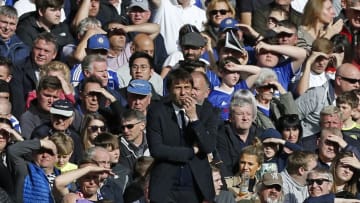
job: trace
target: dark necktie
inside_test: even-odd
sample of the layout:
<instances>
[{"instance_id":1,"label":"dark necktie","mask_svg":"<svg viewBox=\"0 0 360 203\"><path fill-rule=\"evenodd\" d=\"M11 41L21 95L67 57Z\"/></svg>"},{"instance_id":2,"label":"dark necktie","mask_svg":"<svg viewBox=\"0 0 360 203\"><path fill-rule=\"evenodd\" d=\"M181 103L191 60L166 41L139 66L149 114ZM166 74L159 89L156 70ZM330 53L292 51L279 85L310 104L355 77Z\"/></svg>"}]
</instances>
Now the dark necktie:
<instances>
[{"instance_id":1,"label":"dark necktie","mask_svg":"<svg viewBox=\"0 0 360 203\"><path fill-rule=\"evenodd\" d=\"M179 112L181 117L181 125L182 123L181 127L183 130L186 126L186 123L184 110L180 110Z\"/></svg>"}]
</instances>

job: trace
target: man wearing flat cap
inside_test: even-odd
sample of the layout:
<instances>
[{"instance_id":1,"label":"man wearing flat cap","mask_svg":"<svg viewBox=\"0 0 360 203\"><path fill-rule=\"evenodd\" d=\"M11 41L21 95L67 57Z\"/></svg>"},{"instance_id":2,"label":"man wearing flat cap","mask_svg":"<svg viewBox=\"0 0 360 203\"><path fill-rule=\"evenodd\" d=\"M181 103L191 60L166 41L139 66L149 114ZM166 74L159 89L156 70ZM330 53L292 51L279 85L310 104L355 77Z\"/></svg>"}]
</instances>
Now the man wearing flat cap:
<instances>
[{"instance_id":1,"label":"man wearing flat cap","mask_svg":"<svg viewBox=\"0 0 360 203\"><path fill-rule=\"evenodd\" d=\"M74 112L74 108L71 102L67 100L56 100L52 105L50 109L50 123L45 123L35 128L31 135L31 139L37 138L42 139L48 136L52 136L56 132L63 132L72 138L75 146L74 151L70 159L71 163L76 163L81 160L82 151L82 147L81 140L79 134L71 127L72 121L73 123L75 113Z\"/></svg>"},{"instance_id":2,"label":"man wearing flat cap","mask_svg":"<svg viewBox=\"0 0 360 203\"><path fill-rule=\"evenodd\" d=\"M258 188L258 196L261 203L269 203L271 202L282 203L284 198L283 199L282 184L283 184L281 175L278 173L265 173L263 176L261 183L259 183Z\"/></svg>"}]
</instances>

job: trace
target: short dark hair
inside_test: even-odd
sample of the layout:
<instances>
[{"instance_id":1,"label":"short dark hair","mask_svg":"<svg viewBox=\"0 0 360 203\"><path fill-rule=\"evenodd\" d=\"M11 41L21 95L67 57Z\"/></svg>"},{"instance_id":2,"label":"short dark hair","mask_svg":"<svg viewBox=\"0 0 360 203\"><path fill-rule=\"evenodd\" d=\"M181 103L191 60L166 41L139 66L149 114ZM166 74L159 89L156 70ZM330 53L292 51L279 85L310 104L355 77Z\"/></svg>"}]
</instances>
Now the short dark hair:
<instances>
[{"instance_id":1,"label":"short dark hair","mask_svg":"<svg viewBox=\"0 0 360 203\"><path fill-rule=\"evenodd\" d=\"M53 44L54 44L55 48L55 52L56 51L58 50L58 46L57 37L53 34L49 32L45 32L47 31L40 33L33 42L33 48L34 46L39 40L43 40L47 42L49 42Z\"/></svg>"},{"instance_id":2,"label":"short dark hair","mask_svg":"<svg viewBox=\"0 0 360 203\"><path fill-rule=\"evenodd\" d=\"M185 82L189 82L193 87L193 80L191 74L187 71L183 69L179 68L175 70L170 72L167 78L166 85L166 87L168 90L169 91L173 85L180 82L180 81Z\"/></svg>"},{"instance_id":3,"label":"short dark hair","mask_svg":"<svg viewBox=\"0 0 360 203\"><path fill-rule=\"evenodd\" d=\"M147 59L147 60L149 64L151 69L155 68L154 67L154 62L153 57L152 57L148 54L144 52L136 52L132 54L129 60L129 64L130 70L133 65L135 60L139 58L143 58Z\"/></svg>"},{"instance_id":4,"label":"short dark hair","mask_svg":"<svg viewBox=\"0 0 360 203\"><path fill-rule=\"evenodd\" d=\"M97 146L105 148L110 147L111 147L112 150L118 149L119 148L119 144L118 137L108 132L102 132L98 134L94 140L94 145Z\"/></svg>"},{"instance_id":5,"label":"short dark hair","mask_svg":"<svg viewBox=\"0 0 360 203\"><path fill-rule=\"evenodd\" d=\"M184 69L191 73L192 72L197 68L204 68L205 72L206 70L206 66L205 62L198 60L182 60L178 62L179 66Z\"/></svg>"},{"instance_id":6,"label":"short dark hair","mask_svg":"<svg viewBox=\"0 0 360 203\"><path fill-rule=\"evenodd\" d=\"M97 83L101 86L102 86L102 82L95 76L91 76L87 78L86 78L81 82L79 88L80 86L80 92L83 92L85 88L86 84L91 83Z\"/></svg>"},{"instance_id":7,"label":"short dark hair","mask_svg":"<svg viewBox=\"0 0 360 203\"><path fill-rule=\"evenodd\" d=\"M8 70L10 75L12 74L12 65L13 65L10 59L7 58L3 56L0 56L0 66L6 66Z\"/></svg>"},{"instance_id":8,"label":"short dark hair","mask_svg":"<svg viewBox=\"0 0 360 203\"><path fill-rule=\"evenodd\" d=\"M219 67L219 71L226 70L225 67L226 64L231 62L235 64L240 65L240 61L236 58L232 56L229 56L221 60L220 61L218 67Z\"/></svg>"},{"instance_id":9,"label":"short dark hair","mask_svg":"<svg viewBox=\"0 0 360 203\"><path fill-rule=\"evenodd\" d=\"M37 92L40 92L41 90L48 89L52 89L57 90L62 89L61 83L59 79L57 77L53 76L44 76L40 79L39 84L37 90Z\"/></svg>"},{"instance_id":10,"label":"short dark hair","mask_svg":"<svg viewBox=\"0 0 360 203\"><path fill-rule=\"evenodd\" d=\"M10 93L10 88L9 83L4 80L1 80L0 78L0 92L3 92Z\"/></svg>"},{"instance_id":11,"label":"short dark hair","mask_svg":"<svg viewBox=\"0 0 360 203\"><path fill-rule=\"evenodd\" d=\"M64 0L36 0L35 3L36 7L36 11L48 9L46 8L61 8L64 4Z\"/></svg>"},{"instance_id":12,"label":"short dark hair","mask_svg":"<svg viewBox=\"0 0 360 203\"><path fill-rule=\"evenodd\" d=\"M349 92L345 92L339 95L338 96L336 99L336 104L338 105L342 104L346 104L350 105L352 109L357 108L359 104L359 99L356 94L356 93L352 91L347 91Z\"/></svg>"}]
</instances>

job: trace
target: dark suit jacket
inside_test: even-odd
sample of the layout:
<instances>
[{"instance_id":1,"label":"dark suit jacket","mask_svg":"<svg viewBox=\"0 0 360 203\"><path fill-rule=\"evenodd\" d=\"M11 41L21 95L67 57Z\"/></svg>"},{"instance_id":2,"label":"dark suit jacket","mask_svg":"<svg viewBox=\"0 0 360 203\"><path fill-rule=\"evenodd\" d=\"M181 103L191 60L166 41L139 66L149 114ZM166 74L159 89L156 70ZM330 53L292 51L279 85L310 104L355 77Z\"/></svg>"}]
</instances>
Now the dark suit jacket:
<instances>
[{"instance_id":1,"label":"dark suit jacket","mask_svg":"<svg viewBox=\"0 0 360 203\"><path fill-rule=\"evenodd\" d=\"M181 138L181 131L178 125L175 112L171 102L160 102L153 105L149 110L147 116L147 124L146 133L151 154L155 159L154 165L151 172L150 185L150 201L161 202L167 201L164 198L169 196L169 193L176 180L176 174L180 166L184 164L189 164L194 180L199 188L201 193L205 200L211 200L215 197L211 171L207 157L207 153L214 152L215 146L217 121L211 110L207 112L201 109L201 106L197 106L197 112L200 120L194 122L190 122L185 129L184 136L185 144ZM195 142L199 148L199 152L195 155L192 147Z\"/></svg>"}]
</instances>

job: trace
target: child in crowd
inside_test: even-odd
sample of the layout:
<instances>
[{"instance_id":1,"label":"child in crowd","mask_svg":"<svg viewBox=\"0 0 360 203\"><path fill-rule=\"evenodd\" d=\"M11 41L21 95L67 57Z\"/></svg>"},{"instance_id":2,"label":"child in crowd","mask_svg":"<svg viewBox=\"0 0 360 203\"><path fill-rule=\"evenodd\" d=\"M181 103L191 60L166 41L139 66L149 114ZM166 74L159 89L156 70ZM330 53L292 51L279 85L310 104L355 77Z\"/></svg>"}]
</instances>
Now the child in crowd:
<instances>
[{"instance_id":1,"label":"child in crowd","mask_svg":"<svg viewBox=\"0 0 360 203\"><path fill-rule=\"evenodd\" d=\"M282 135L277 130L272 128L267 128L262 134L260 138L261 138L263 144L264 152L264 163L262 164L261 175L264 173L271 172L280 172L284 170L288 155L290 155L282 151L284 146L291 150L293 152L302 150L302 149L299 145L292 143L289 142L282 139Z\"/></svg>"},{"instance_id":2,"label":"child in crowd","mask_svg":"<svg viewBox=\"0 0 360 203\"><path fill-rule=\"evenodd\" d=\"M359 99L356 94L352 91L348 92L345 92L337 97L336 100L336 105L340 110L342 114L342 119L343 125L342 129L343 133L357 140L360 139L359 137L360 129L360 124L356 123L352 118L353 113L357 110L359 102Z\"/></svg>"},{"instance_id":3,"label":"child in crowd","mask_svg":"<svg viewBox=\"0 0 360 203\"><path fill-rule=\"evenodd\" d=\"M53 141L58 151L58 157L55 166L57 168L63 173L73 170L77 169L78 167L76 164L68 162L73 152L74 148L74 146L73 139L69 136L61 132L57 132L53 135L49 137L51 138L48 138Z\"/></svg>"}]
</instances>

